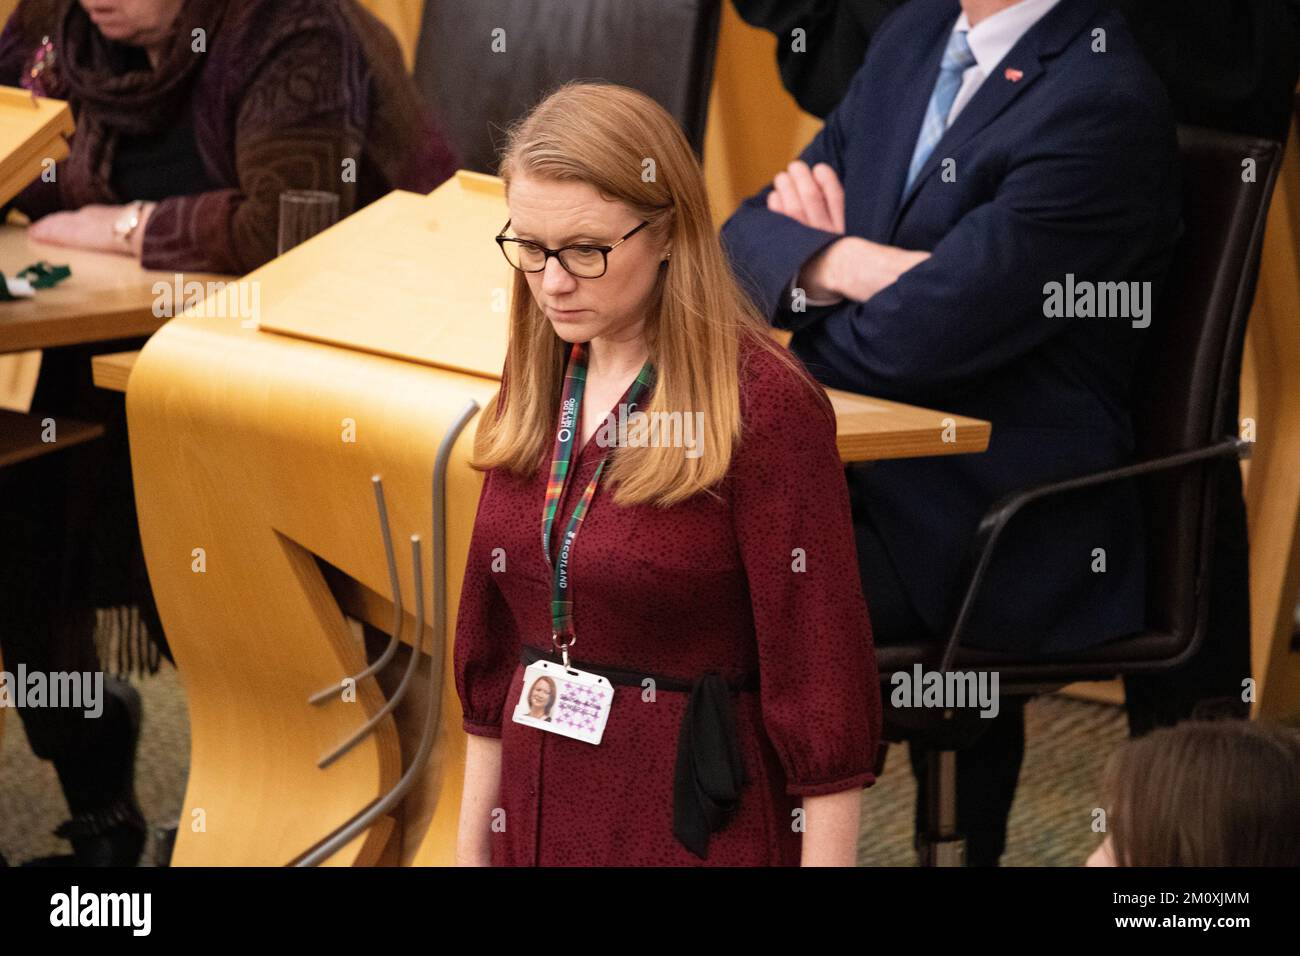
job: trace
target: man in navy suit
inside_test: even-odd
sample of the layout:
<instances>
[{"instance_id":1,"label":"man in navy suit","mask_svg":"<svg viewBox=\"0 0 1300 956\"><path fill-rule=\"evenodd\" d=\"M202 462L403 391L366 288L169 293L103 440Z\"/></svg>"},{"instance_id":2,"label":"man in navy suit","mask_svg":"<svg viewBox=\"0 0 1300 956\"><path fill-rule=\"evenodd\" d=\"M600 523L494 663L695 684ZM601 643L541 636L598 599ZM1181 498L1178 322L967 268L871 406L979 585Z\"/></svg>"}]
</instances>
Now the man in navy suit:
<instances>
[{"instance_id":1,"label":"man in navy suit","mask_svg":"<svg viewBox=\"0 0 1300 956\"><path fill-rule=\"evenodd\" d=\"M973 533L988 506L1008 492L1118 465L1132 454L1129 385L1178 229L1177 147L1167 96L1119 16L1091 0L911 0L882 23L844 99L797 161L732 216L722 231L734 268L774 324L794 331L791 347L823 384L990 420L994 429L987 453L883 462L851 473L860 561L878 643L946 636ZM1082 648L1139 630L1144 622L1145 548L1135 487L1116 486L1023 511L1004 534L964 644L1031 655ZM1023 750L1023 714L1008 700L988 732L959 758L959 818L973 864L997 862Z\"/></svg>"}]
</instances>

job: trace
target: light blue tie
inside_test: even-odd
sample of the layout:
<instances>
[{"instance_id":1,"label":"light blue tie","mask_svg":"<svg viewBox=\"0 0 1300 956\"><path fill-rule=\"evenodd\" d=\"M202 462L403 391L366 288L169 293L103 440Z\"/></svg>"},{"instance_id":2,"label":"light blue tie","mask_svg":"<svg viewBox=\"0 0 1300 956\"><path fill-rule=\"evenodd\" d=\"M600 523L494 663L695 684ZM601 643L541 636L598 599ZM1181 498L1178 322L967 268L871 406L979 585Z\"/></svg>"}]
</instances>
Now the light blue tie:
<instances>
[{"instance_id":1,"label":"light blue tie","mask_svg":"<svg viewBox=\"0 0 1300 956\"><path fill-rule=\"evenodd\" d=\"M966 31L956 31L951 34L940 65L939 74L929 102L909 169L903 192L906 195L917 175L946 130L946 120L961 84L964 71L976 62L967 41Z\"/></svg>"}]
</instances>

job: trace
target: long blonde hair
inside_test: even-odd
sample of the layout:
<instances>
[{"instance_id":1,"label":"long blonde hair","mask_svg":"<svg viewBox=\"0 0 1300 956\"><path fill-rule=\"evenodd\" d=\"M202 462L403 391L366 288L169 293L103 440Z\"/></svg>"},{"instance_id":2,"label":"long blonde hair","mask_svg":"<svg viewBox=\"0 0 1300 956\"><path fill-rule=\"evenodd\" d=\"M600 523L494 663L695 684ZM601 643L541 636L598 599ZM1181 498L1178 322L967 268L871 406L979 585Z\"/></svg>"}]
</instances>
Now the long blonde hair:
<instances>
[{"instance_id":1,"label":"long blonde hair","mask_svg":"<svg viewBox=\"0 0 1300 956\"><path fill-rule=\"evenodd\" d=\"M613 84L571 83L557 89L509 130L499 170L508 190L513 176L588 183L606 197L623 202L648 225L644 231L671 248L671 258L660 268L646 329L649 358L656 370L656 386L640 408L645 414L703 411L703 455L692 458L673 447L619 447L604 472L618 504L653 503L666 507L711 489L725 476L741 435L740 360L742 341L779 355L813 387L817 387L788 353L773 341L759 312L735 281L713 227L701 169L677 123L657 102L640 92ZM516 272L509 318L509 342L502 388L481 416L473 465L480 469L501 468L518 475L533 475L550 454L569 345L558 337L533 299L525 275Z\"/></svg>"}]
</instances>

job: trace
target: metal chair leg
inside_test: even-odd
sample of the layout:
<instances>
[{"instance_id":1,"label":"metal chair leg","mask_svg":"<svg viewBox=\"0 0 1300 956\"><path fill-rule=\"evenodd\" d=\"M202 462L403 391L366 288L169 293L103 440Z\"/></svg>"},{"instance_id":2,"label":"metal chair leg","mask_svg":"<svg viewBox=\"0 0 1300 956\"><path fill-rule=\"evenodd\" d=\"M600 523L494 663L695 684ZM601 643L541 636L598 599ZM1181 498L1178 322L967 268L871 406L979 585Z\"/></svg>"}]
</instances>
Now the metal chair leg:
<instances>
[{"instance_id":1,"label":"metal chair leg","mask_svg":"<svg viewBox=\"0 0 1300 956\"><path fill-rule=\"evenodd\" d=\"M945 867L960 867L965 865L965 840L957 825L957 752L950 750L929 750L926 755L927 817L920 862L922 866Z\"/></svg>"},{"instance_id":2,"label":"metal chair leg","mask_svg":"<svg viewBox=\"0 0 1300 956\"><path fill-rule=\"evenodd\" d=\"M416 668L423 638L424 612L420 547L421 540L419 535L411 535L412 560L415 582L414 594L415 606L415 639L413 649L402 677L398 686L384 704L363 726L359 728L342 743L318 762L318 768L325 769L349 751L373 731L376 726L398 706L408 691Z\"/></svg>"},{"instance_id":3,"label":"metal chair leg","mask_svg":"<svg viewBox=\"0 0 1300 956\"><path fill-rule=\"evenodd\" d=\"M357 673L317 692L309 697L308 702L316 707L344 692L350 679L353 686L383 669L393 658L400 643L400 635L403 623L403 609L399 576L396 569L394 550L391 538L390 526L381 477L376 475L371 477L379 519L381 538L386 559L391 588L393 595L394 621L389 642L382 654L371 664ZM320 766L325 766L340 754L336 753ZM419 593L419 579L417 575L417 596Z\"/></svg>"}]
</instances>

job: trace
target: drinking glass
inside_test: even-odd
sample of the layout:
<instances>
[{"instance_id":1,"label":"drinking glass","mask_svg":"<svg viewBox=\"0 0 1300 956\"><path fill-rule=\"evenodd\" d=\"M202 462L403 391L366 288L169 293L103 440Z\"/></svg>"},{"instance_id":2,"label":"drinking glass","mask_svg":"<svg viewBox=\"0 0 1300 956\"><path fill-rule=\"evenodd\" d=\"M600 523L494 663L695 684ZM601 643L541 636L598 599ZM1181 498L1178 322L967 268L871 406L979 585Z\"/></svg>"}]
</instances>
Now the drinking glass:
<instances>
[{"instance_id":1,"label":"drinking glass","mask_svg":"<svg viewBox=\"0 0 1300 956\"><path fill-rule=\"evenodd\" d=\"M286 190L280 194L280 206L278 244L278 254L282 254L338 222L339 196L334 193L316 190L295 190Z\"/></svg>"}]
</instances>

